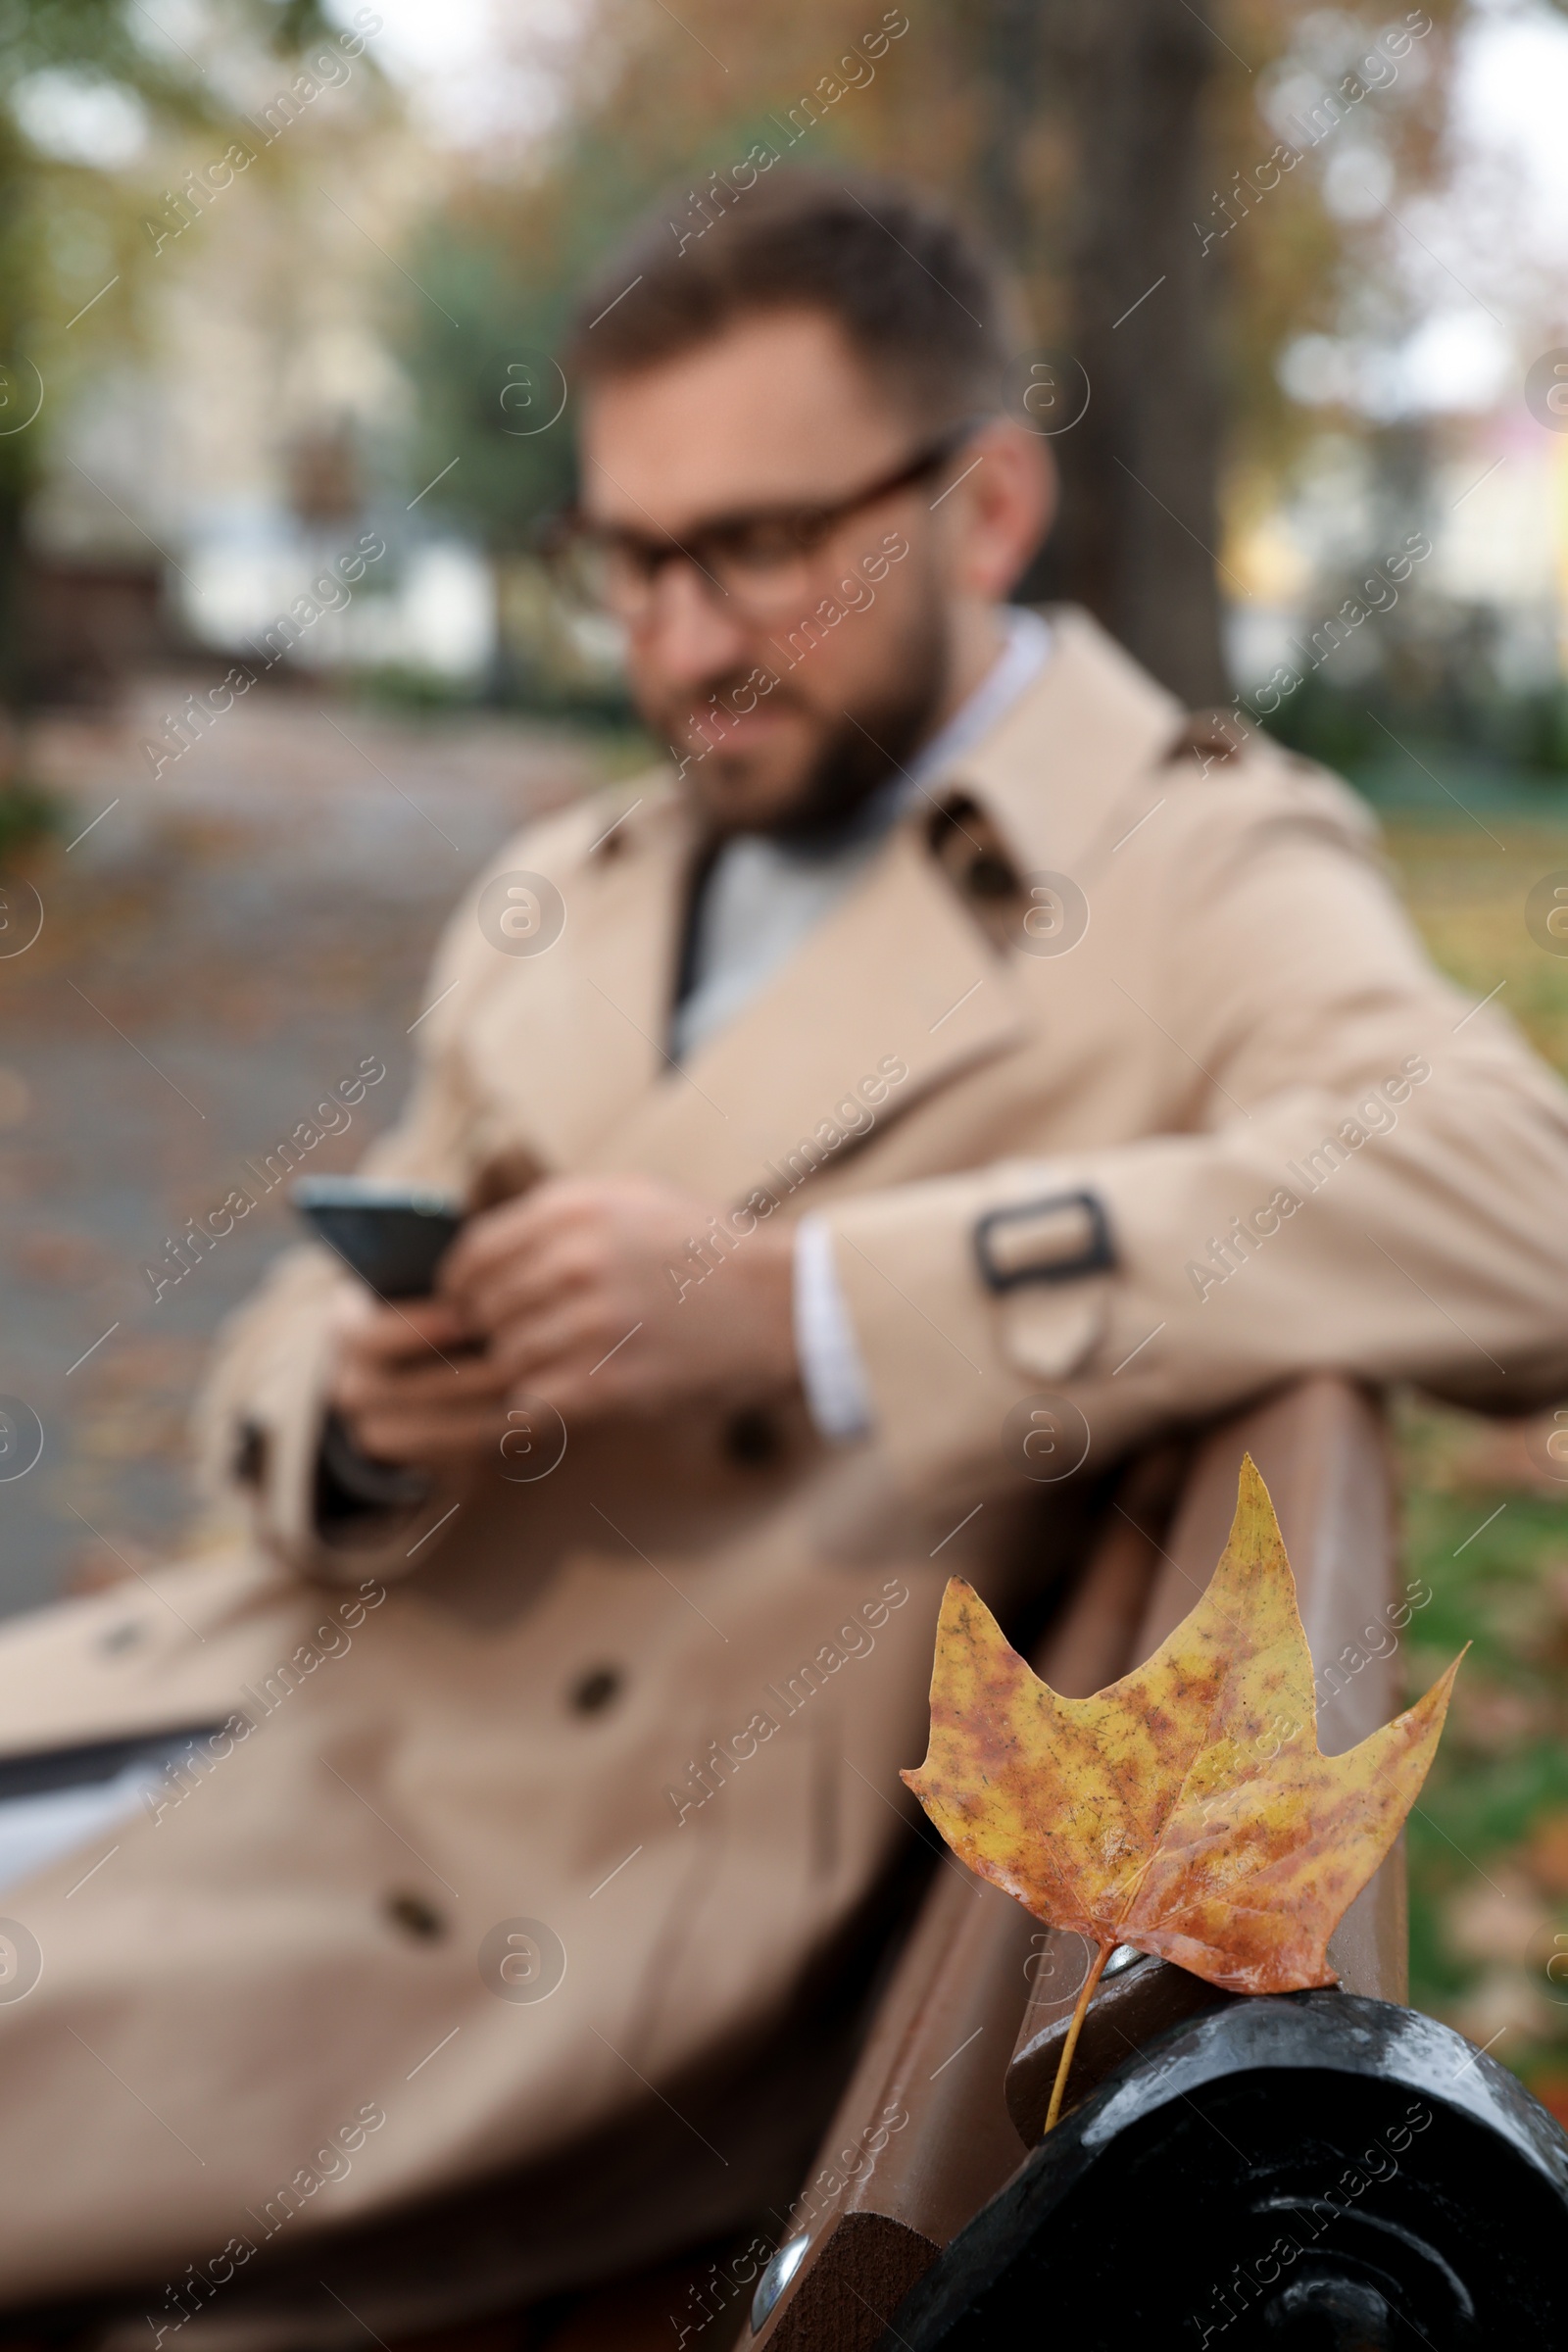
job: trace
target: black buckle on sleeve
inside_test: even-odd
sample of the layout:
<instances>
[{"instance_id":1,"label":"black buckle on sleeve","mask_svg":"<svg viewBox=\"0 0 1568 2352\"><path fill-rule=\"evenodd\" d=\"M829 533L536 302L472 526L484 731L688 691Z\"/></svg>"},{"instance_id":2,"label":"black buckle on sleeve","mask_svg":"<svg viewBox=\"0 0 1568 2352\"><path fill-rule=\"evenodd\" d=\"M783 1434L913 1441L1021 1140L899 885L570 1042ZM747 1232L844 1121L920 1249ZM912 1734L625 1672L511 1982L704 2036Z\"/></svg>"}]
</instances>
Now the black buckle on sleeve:
<instances>
[{"instance_id":1,"label":"black buckle on sleeve","mask_svg":"<svg viewBox=\"0 0 1568 2352\"><path fill-rule=\"evenodd\" d=\"M1116 1257L1106 1214L1098 1197L1087 1191L1074 1191L988 1212L979 1218L974 1229L974 1249L980 1272L988 1288L997 1295L1029 1282L1059 1283L1114 1268ZM1079 1212L1079 1220L1087 1223L1088 1240L1068 1256L1047 1257L1043 1262L1026 1258L1004 1262L1014 1253L1005 1249L1004 1228L1037 1224L1063 1212Z\"/></svg>"}]
</instances>

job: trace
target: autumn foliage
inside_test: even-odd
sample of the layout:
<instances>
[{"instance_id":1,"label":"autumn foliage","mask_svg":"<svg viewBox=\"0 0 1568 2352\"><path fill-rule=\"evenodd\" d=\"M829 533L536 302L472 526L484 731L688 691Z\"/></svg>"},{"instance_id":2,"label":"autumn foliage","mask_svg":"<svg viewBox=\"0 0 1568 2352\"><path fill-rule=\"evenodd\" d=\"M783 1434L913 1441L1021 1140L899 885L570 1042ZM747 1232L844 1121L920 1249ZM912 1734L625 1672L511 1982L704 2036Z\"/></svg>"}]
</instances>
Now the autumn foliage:
<instances>
[{"instance_id":1,"label":"autumn foliage","mask_svg":"<svg viewBox=\"0 0 1568 2352\"><path fill-rule=\"evenodd\" d=\"M1118 1943L1173 1962L1232 1992L1269 1994L1336 1983L1326 1946L1341 1918L1392 1846L1432 1764L1458 1660L1415 1705L1342 1756L1324 1756L1317 1745L1312 1662L1297 1605L1294 1580L1268 1492L1250 1457L1244 1462L1231 1539L1200 1602L1147 1662L1090 1699L1062 1698L1029 1669L971 1587L957 1578L948 1584L936 1642L929 1750L920 1768L902 1774L955 1852L1051 1927L1079 1933L1101 1948L1084 2000Z\"/></svg>"}]
</instances>

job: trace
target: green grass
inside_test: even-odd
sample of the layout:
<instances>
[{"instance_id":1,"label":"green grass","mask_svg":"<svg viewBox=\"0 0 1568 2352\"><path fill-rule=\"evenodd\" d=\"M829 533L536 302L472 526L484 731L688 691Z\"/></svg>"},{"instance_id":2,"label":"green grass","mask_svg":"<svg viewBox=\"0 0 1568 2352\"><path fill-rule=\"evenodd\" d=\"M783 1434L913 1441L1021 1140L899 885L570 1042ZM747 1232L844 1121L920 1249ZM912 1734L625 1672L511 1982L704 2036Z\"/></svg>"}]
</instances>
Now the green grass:
<instances>
[{"instance_id":1,"label":"green grass","mask_svg":"<svg viewBox=\"0 0 1568 2352\"><path fill-rule=\"evenodd\" d=\"M21 779L0 787L0 871L13 855L63 829L63 808L57 798L43 789Z\"/></svg>"},{"instance_id":2,"label":"green grass","mask_svg":"<svg viewBox=\"0 0 1568 2352\"><path fill-rule=\"evenodd\" d=\"M1404 1637L1405 1685L1413 1697L1468 1640L1471 1643L1439 1757L1410 1828L1412 2001L1459 2025L1515 2070L1568 2122L1568 1483L1557 1494L1517 1429L1416 1403L1396 1417L1404 1485L1406 1576L1423 1578L1433 1591ZM1550 1062L1568 1076L1568 958L1545 954L1525 929L1524 899L1540 875L1568 868L1568 823L1499 806L1500 796L1465 795L1474 817L1453 808L1443 820L1389 810L1388 844L1411 912L1436 960L1478 1000L1505 982L1498 1000Z\"/></svg>"}]
</instances>

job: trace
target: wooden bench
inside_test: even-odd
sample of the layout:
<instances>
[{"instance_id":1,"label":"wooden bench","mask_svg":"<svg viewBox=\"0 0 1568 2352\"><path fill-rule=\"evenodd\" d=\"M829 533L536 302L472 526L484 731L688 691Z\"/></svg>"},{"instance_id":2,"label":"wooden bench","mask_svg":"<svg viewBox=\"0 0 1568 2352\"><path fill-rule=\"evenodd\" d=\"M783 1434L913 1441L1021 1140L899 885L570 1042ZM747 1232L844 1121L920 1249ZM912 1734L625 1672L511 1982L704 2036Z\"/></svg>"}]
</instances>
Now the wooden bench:
<instances>
[{"instance_id":1,"label":"wooden bench","mask_svg":"<svg viewBox=\"0 0 1568 2352\"><path fill-rule=\"evenodd\" d=\"M1064 2032L1089 1957L1081 1938L1044 1931L1012 1900L949 1860L937 1875L882 1999L867 2044L808 2177L853 2175L825 2212L777 2252L737 2344L745 2352L870 2352L907 2291L1038 2142ZM1175 1480L1159 1460L1130 1468L1074 1592L1033 1660L1046 1679L1068 1695L1090 1695L1150 1655L1203 1592L1229 1532L1243 1453L1252 1453L1272 1494L1293 1566L1318 1681L1320 1741L1326 1752L1347 1749L1400 1709L1396 1645L1377 1638L1393 1622L1398 1592L1394 1481L1384 1426L1370 1397L1342 1380L1318 1375L1240 1413L1198 1439ZM1167 1963L1142 1958L1103 1981L1090 2008L1075 2059L1070 2102L1075 2104L1162 2028L1230 1998ZM1401 1840L1348 1914L1329 1948L1346 1989L1398 2002L1406 1991L1405 1875Z\"/></svg>"}]
</instances>

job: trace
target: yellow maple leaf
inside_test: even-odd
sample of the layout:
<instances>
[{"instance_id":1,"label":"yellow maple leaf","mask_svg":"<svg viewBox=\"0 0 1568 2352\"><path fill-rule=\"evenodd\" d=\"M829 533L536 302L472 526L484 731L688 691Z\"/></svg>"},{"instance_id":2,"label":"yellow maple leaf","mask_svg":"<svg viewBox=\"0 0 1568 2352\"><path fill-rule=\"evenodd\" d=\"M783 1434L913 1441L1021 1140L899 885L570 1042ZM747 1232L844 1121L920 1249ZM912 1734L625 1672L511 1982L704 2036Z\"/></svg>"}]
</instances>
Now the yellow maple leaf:
<instances>
[{"instance_id":1,"label":"yellow maple leaf","mask_svg":"<svg viewBox=\"0 0 1568 2352\"><path fill-rule=\"evenodd\" d=\"M1079 2020L1110 1951L1119 1943L1167 1959L1233 1992L1276 1993L1338 1982L1325 1948L1336 1926L1392 1845L1430 1769L1459 1658L1418 1702L1344 1755L1324 1757L1317 1746L1312 1662L1297 1605L1295 1584L1268 1491L1248 1456L1229 1543L1200 1602L1147 1662L1090 1699L1064 1699L1032 1672L969 1584L949 1581L937 1633L928 1754L919 1769L901 1774L957 1855L1054 1928L1076 1931L1101 1947L1079 2004ZM1065 2049L1054 2120L1076 2032Z\"/></svg>"}]
</instances>

